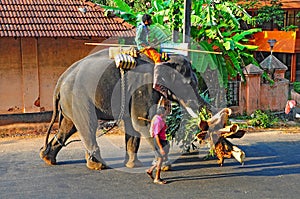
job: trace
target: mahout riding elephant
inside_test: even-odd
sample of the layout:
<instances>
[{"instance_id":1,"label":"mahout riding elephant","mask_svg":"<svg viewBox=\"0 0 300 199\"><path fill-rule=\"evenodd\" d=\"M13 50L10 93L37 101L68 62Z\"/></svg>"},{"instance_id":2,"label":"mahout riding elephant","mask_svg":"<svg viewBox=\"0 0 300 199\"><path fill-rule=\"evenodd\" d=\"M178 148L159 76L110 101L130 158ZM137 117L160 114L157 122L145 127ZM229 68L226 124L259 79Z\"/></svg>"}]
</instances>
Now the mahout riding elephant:
<instances>
[{"instance_id":1,"label":"mahout riding elephant","mask_svg":"<svg viewBox=\"0 0 300 199\"><path fill-rule=\"evenodd\" d=\"M99 170L105 168L105 163L101 157L99 147L96 140L96 133L98 125L98 120L109 121L124 121L126 149L125 160L125 165L130 168L141 166L141 162L137 159L137 153L139 148L141 135L149 138L149 122L154 114L162 95L170 100L179 102L190 114L195 115L192 110L199 110L199 108L204 106L211 108L198 94L197 83L197 79L191 68L191 64L186 57L179 55L170 56L170 60L160 65L161 70L159 83L163 86L165 92L159 92L153 88L153 80L154 64L150 61L143 57L137 58L137 66L133 69L126 71L123 78L113 59L110 59L108 50L102 50L86 57L70 66L61 76L58 80L54 91L53 102L53 113L46 137L44 146L40 149L40 156L46 163L51 165L56 164L56 156L68 140L75 132L79 133L80 138L84 145L86 150L86 164L89 169ZM53 124L58 116L59 129L57 134L48 142L50 132ZM138 118L146 118L142 120Z\"/></svg>"}]
</instances>

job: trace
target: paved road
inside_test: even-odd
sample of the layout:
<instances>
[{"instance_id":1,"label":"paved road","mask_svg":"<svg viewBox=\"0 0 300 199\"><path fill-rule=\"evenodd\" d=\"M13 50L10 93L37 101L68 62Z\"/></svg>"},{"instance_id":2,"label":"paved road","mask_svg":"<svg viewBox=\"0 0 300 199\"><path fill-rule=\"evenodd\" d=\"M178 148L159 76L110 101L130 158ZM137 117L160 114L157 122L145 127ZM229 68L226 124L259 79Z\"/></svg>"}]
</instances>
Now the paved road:
<instances>
[{"instance_id":1,"label":"paved road","mask_svg":"<svg viewBox=\"0 0 300 199\"><path fill-rule=\"evenodd\" d=\"M249 133L239 140L231 140L246 152L246 161L244 167L233 159L225 160L224 168L218 167L215 159L203 161L204 150L188 155L180 156L176 147L172 148L171 158L174 162L172 171L162 173L163 177L170 182L166 185L159 185L153 184L143 171L151 164L153 154L147 152L149 147L143 139L139 156L146 167L131 169L124 168L122 163L124 154L124 137L119 135L107 135L99 138L98 141L101 145L102 155L107 164L113 168L101 171L90 171L85 166L83 146L80 142L74 143L63 149L58 156L59 166L46 166L39 158L38 152L43 142L43 138L20 139L0 139L0 198L124 198L240 198L299 198L300 192L300 134L285 134L278 132L262 132L258 133Z\"/></svg>"}]
</instances>

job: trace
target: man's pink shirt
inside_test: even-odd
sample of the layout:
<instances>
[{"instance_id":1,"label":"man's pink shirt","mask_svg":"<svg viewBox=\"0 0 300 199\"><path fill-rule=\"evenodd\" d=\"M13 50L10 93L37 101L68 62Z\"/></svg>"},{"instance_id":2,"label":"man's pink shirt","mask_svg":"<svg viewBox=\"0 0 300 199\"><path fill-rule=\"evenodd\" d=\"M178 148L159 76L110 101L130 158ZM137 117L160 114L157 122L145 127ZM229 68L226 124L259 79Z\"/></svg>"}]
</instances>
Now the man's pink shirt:
<instances>
[{"instance_id":1,"label":"man's pink shirt","mask_svg":"<svg viewBox=\"0 0 300 199\"><path fill-rule=\"evenodd\" d=\"M166 131L167 127L165 122L161 116L157 115L156 115L152 124L151 125L151 133L152 137L155 137L157 134L161 140L166 140Z\"/></svg>"}]
</instances>

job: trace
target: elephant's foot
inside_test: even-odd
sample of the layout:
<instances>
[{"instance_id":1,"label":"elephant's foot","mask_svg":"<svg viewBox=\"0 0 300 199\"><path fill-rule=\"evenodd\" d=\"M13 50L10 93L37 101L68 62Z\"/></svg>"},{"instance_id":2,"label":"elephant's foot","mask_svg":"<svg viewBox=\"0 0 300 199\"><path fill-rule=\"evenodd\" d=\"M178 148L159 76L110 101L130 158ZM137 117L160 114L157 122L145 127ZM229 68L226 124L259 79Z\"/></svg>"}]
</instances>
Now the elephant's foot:
<instances>
[{"instance_id":1,"label":"elephant's foot","mask_svg":"<svg viewBox=\"0 0 300 199\"><path fill-rule=\"evenodd\" d=\"M89 156L89 155L87 152L85 156L86 160L86 165L89 169L94 170L100 170L105 169L108 167L105 164L98 160L94 157L93 156Z\"/></svg>"},{"instance_id":2,"label":"elephant's foot","mask_svg":"<svg viewBox=\"0 0 300 199\"><path fill-rule=\"evenodd\" d=\"M134 161L129 161L124 165L128 168L142 167L143 165L141 161L140 160L136 160Z\"/></svg>"},{"instance_id":3,"label":"elephant's foot","mask_svg":"<svg viewBox=\"0 0 300 199\"><path fill-rule=\"evenodd\" d=\"M47 164L50 165L56 165L56 155L55 155L51 153L50 154L50 149L48 145L46 149L44 148L46 147L42 147L39 154L41 159Z\"/></svg>"}]
</instances>

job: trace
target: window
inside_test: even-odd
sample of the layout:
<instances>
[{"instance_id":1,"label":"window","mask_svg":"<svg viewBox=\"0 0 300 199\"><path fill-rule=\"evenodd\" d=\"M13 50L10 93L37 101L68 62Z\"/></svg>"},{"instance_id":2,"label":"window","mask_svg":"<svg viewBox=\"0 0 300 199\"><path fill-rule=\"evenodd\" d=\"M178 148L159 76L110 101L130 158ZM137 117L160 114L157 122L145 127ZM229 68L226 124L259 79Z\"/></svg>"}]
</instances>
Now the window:
<instances>
[{"instance_id":1,"label":"window","mask_svg":"<svg viewBox=\"0 0 300 199\"><path fill-rule=\"evenodd\" d=\"M227 97L227 105L230 106L239 106L239 93L240 81L228 81L228 86L226 95Z\"/></svg>"},{"instance_id":2,"label":"window","mask_svg":"<svg viewBox=\"0 0 300 199\"><path fill-rule=\"evenodd\" d=\"M300 22L299 18L296 17L296 16L300 10L290 10L286 12L286 15L285 24L283 25L287 26L294 25L300 27Z\"/></svg>"}]
</instances>

